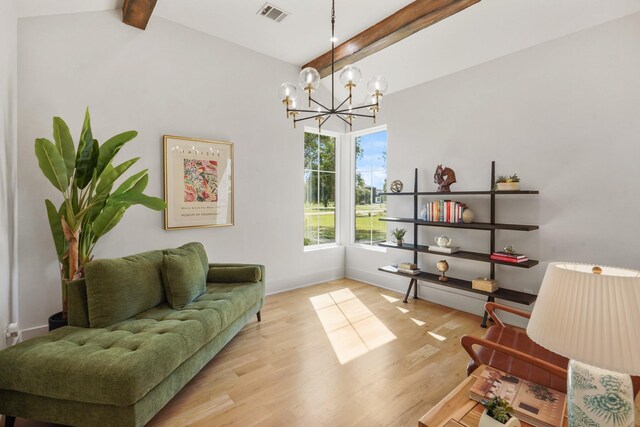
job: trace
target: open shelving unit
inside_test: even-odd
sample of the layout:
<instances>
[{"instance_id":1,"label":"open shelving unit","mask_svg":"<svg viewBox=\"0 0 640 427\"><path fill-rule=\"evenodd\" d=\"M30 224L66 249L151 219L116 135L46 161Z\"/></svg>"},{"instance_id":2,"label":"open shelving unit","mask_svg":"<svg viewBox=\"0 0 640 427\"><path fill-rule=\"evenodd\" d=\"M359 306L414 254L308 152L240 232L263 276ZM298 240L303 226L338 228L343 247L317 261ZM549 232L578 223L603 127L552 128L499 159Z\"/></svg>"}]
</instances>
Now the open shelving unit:
<instances>
[{"instance_id":1,"label":"open shelving unit","mask_svg":"<svg viewBox=\"0 0 640 427\"><path fill-rule=\"evenodd\" d=\"M415 171L413 192L386 192L379 195L392 196L413 196L413 217L409 218L389 217L379 219L383 221L413 224L413 244L403 244L399 246L394 243L380 243L379 246L414 252L413 262L418 264L418 253L433 254L443 257L466 259L490 264L490 278L495 279L495 265L502 265L518 268L531 268L537 265L538 261L533 259L520 263L513 263L491 259L490 255L496 250L496 230L503 230L521 231L525 232L539 230L537 225L506 224L496 223L495 219L496 207L496 196L509 195L537 195L539 191L463 191L441 192L418 192L418 171L416 167ZM430 196L446 197L455 196L490 196L490 223L473 222L469 223L454 223L427 221L418 218L418 196ZM429 247L418 243L418 226L441 227L490 231L490 244L488 253L461 251L449 254L430 250ZM392 266L386 266L378 268L381 272L407 277L410 281L404 300L405 304L413 288L414 298L418 298L417 289L418 281L424 281L459 290L480 294L486 296L489 302L501 299L527 305L531 304L537 299L536 295L513 290L503 287L492 293L473 289L470 281L449 277L447 282L439 281L439 275L423 271L416 275L399 272ZM491 178L490 189L495 184L495 160L491 165ZM485 310L481 326L486 328L488 316Z\"/></svg>"}]
</instances>

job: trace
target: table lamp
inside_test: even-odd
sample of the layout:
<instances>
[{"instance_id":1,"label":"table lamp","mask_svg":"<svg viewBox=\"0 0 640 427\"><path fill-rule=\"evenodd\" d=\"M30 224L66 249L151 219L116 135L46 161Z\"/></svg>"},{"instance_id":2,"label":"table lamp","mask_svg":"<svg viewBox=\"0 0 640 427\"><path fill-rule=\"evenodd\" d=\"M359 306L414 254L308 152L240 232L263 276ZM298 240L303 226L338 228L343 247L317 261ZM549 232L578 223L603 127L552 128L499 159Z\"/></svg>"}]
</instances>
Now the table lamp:
<instances>
[{"instance_id":1,"label":"table lamp","mask_svg":"<svg viewBox=\"0 0 640 427\"><path fill-rule=\"evenodd\" d=\"M634 403L632 385L629 375L640 375L640 271L628 269L573 263L554 262L549 264L526 332L532 340L545 348L570 359L568 373L568 411L569 425L634 426Z\"/></svg>"}]
</instances>

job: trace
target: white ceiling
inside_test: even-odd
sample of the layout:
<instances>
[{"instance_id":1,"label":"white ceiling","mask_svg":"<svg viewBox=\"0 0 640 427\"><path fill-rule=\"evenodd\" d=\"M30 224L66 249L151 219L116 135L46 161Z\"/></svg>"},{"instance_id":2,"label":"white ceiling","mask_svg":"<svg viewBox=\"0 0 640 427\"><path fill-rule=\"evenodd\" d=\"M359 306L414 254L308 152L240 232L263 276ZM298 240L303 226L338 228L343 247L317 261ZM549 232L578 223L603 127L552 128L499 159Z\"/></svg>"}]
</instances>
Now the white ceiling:
<instances>
[{"instance_id":1,"label":"white ceiling","mask_svg":"<svg viewBox=\"0 0 640 427\"><path fill-rule=\"evenodd\" d=\"M384 75L388 80L390 93L459 71L490 60L640 11L640 0L483 0L477 4L382 51L362 60L358 64L365 79L378 74ZM293 64L301 65L330 49L330 0L270 0L274 4L292 14L279 24L256 14L264 0L158 0L154 16L159 16ZM336 0L336 34L340 41L344 41L408 4L411 0L382 1L360 0ZM121 7L122 0L18 0L20 17L114 9ZM149 26L153 25L153 16Z\"/></svg>"}]
</instances>

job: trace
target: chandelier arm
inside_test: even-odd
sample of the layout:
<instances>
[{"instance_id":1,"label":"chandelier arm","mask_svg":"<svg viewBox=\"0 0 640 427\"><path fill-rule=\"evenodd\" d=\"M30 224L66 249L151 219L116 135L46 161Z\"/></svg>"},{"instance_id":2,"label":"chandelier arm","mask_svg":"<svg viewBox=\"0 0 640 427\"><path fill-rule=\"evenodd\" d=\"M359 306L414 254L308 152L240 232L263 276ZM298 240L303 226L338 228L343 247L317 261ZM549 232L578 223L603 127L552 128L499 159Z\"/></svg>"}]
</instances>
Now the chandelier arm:
<instances>
[{"instance_id":1,"label":"chandelier arm","mask_svg":"<svg viewBox=\"0 0 640 427\"><path fill-rule=\"evenodd\" d=\"M319 124L319 130L323 124L328 120L330 116L328 116L324 118Z\"/></svg>"},{"instance_id":2,"label":"chandelier arm","mask_svg":"<svg viewBox=\"0 0 640 427\"><path fill-rule=\"evenodd\" d=\"M351 125L351 123L346 119L340 115L336 114L336 118L337 117L347 124L347 125Z\"/></svg>"},{"instance_id":3,"label":"chandelier arm","mask_svg":"<svg viewBox=\"0 0 640 427\"><path fill-rule=\"evenodd\" d=\"M343 101L342 102L342 103L337 106L339 107L336 107L336 110L339 110L346 102L350 100L350 97L348 97Z\"/></svg>"},{"instance_id":4,"label":"chandelier arm","mask_svg":"<svg viewBox=\"0 0 640 427\"><path fill-rule=\"evenodd\" d=\"M355 111L360 110L365 108L376 107L376 104L372 104L370 105L362 105L364 106L353 107L349 109L336 110L335 113L340 114L350 115L352 111Z\"/></svg>"},{"instance_id":5,"label":"chandelier arm","mask_svg":"<svg viewBox=\"0 0 640 427\"><path fill-rule=\"evenodd\" d=\"M313 119L321 117L325 117L325 120L332 114L328 113L321 113L323 114L319 114L312 116L310 116L299 118L294 119L294 122L304 121L306 120Z\"/></svg>"},{"instance_id":6,"label":"chandelier arm","mask_svg":"<svg viewBox=\"0 0 640 427\"><path fill-rule=\"evenodd\" d=\"M350 112L348 113L339 113L342 114L347 114L351 116L358 117L370 118L374 118L376 116L372 114L370 115L363 114Z\"/></svg>"},{"instance_id":7,"label":"chandelier arm","mask_svg":"<svg viewBox=\"0 0 640 427\"><path fill-rule=\"evenodd\" d=\"M322 108L327 111L331 111L331 109L330 109L324 105L312 98L310 98L312 102L313 102Z\"/></svg>"},{"instance_id":8,"label":"chandelier arm","mask_svg":"<svg viewBox=\"0 0 640 427\"><path fill-rule=\"evenodd\" d=\"M311 110L301 109L290 109L289 112L302 113L324 114L331 114L331 111L328 110L324 111Z\"/></svg>"}]
</instances>

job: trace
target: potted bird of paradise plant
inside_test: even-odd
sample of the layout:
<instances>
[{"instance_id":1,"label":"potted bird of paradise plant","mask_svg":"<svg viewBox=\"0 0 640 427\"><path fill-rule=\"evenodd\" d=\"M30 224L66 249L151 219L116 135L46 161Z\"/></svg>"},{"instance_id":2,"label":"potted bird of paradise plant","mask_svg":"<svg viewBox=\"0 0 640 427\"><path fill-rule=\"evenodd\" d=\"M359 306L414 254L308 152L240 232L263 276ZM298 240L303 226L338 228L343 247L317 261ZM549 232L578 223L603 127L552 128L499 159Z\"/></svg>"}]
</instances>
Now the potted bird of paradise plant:
<instances>
[{"instance_id":1,"label":"potted bird of paradise plant","mask_svg":"<svg viewBox=\"0 0 640 427\"><path fill-rule=\"evenodd\" d=\"M62 312L54 314L50 320L50 329L66 324L67 314L66 282L84 277L84 265L91 260L93 251L98 240L117 225L128 208L137 204L159 211L165 208L165 202L160 198L148 196L143 193L148 183L148 170L144 169L128 177L113 190L115 184L140 158L135 158L113 165L114 158L125 144L137 136L137 131L128 131L116 135L101 144L94 138L91 127L89 109L87 108L79 140L76 147L67 124L59 117L53 117L53 142L45 138L36 138L35 151L39 166L45 177L62 196L62 202L57 204L48 199L44 201L60 268L62 291Z\"/></svg>"}]
</instances>

